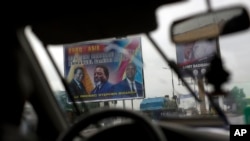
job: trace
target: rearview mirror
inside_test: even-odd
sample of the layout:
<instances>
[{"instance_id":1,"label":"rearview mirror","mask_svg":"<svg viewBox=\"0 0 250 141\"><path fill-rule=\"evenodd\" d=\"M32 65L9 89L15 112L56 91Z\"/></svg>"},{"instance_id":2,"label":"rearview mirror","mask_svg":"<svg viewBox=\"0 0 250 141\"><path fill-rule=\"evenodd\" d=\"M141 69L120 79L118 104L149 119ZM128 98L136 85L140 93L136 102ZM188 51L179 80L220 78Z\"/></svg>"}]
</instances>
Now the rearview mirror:
<instances>
[{"instance_id":1,"label":"rearview mirror","mask_svg":"<svg viewBox=\"0 0 250 141\"><path fill-rule=\"evenodd\" d=\"M194 16L187 18L174 22L171 28L171 33L172 41L175 43L183 43L206 39L215 38L221 35L231 34L236 32L245 30L249 28L249 18L248 13L245 8L239 7L235 7L233 8L220 10Z\"/></svg>"}]
</instances>

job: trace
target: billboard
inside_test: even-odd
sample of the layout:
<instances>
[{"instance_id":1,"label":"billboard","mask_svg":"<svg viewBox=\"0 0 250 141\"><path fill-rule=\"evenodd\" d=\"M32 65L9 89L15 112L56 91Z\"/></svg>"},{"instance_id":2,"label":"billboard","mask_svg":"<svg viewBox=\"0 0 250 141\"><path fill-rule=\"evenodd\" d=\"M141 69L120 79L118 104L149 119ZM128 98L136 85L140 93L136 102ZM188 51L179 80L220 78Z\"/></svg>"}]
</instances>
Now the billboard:
<instances>
[{"instance_id":1,"label":"billboard","mask_svg":"<svg viewBox=\"0 0 250 141\"><path fill-rule=\"evenodd\" d=\"M214 39L211 39L207 40L201 40L193 42L186 43L180 44L176 44L176 53L177 63L180 72L183 77L193 76L198 77L202 77L207 70L206 70L210 63L210 62L217 51L218 46L217 48L216 40Z\"/></svg>"},{"instance_id":2,"label":"billboard","mask_svg":"<svg viewBox=\"0 0 250 141\"><path fill-rule=\"evenodd\" d=\"M76 102L94 102L99 101L120 100L127 99L144 98L145 96L144 86L143 69L143 65L141 43L141 37L128 37L130 38L111 39L76 43L74 44L64 45L64 76L67 80L70 92L73 96Z\"/></svg>"}]
</instances>

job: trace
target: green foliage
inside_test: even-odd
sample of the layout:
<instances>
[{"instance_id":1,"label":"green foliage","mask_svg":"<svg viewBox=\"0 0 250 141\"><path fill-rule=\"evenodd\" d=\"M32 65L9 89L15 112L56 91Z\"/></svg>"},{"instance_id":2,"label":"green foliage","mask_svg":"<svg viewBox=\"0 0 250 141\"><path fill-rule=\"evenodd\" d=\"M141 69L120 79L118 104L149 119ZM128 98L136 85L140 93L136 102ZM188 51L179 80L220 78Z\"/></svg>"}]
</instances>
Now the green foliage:
<instances>
[{"instance_id":1,"label":"green foliage","mask_svg":"<svg viewBox=\"0 0 250 141\"><path fill-rule=\"evenodd\" d=\"M250 98L245 98L244 100L247 105L250 105Z\"/></svg>"},{"instance_id":2,"label":"green foliage","mask_svg":"<svg viewBox=\"0 0 250 141\"><path fill-rule=\"evenodd\" d=\"M237 110L237 112L242 112L244 108L246 105L247 104L245 98L246 100L246 93L245 95L244 90L243 88L239 88L235 86L230 92L229 94L231 98L231 102L232 101L236 104Z\"/></svg>"},{"instance_id":3,"label":"green foliage","mask_svg":"<svg viewBox=\"0 0 250 141\"><path fill-rule=\"evenodd\" d=\"M169 100L164 103L164 108L167 109L176 109L177 107L176 101L174 100Z\"/></svg>"}]
</instances>

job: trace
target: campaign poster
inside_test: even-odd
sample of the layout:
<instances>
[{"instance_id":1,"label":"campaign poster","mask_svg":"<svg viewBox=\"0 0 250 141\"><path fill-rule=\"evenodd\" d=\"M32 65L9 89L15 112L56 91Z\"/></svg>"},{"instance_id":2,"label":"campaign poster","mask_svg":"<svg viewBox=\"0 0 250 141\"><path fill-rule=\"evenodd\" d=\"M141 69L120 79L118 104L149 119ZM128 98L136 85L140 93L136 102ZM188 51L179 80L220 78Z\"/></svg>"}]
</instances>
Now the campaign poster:
<instances>
[{"instance_id":1,"label":"campaign poster","mask_svg":"<svg viewBox=\"0 0 250 141\"><path fill-rule=\"evenodd\" d=\"M68 83L69 92L70 92L76 102L88 102L107 101L112 100L135 99L145 98L144 82L143 73L143 64L141 44L141 37L130 37L128 38L110 39L93 41L64 45L64 76ZM72 102L72 100L68 98L68 102Z\"/></svg>"},{"instance_id":2,"label":"campaign poster","mask_svg":"<svg viewBox=\"0 0 250 141\"><path fill-rule=\"evenodd\" d=\"M201 40L193 42L186 43L180 44L176 44L176 52L177 64L179 69L182 76L183 77L188 77L192 76L197 77L203 77L206 72L209 65L213 57L217 52L217 48L216 40L214 39L211 39L207 40Z\"/></svg>"}]
</instances>

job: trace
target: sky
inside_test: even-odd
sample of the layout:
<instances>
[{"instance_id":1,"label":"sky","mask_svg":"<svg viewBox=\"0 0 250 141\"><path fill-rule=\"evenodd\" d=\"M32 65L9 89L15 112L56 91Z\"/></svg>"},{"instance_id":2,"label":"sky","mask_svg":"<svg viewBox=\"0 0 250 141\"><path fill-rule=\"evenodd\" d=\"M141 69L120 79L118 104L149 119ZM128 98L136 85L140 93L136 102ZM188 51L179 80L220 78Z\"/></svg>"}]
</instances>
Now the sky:
<instances>
[{"instance_id":1,"label":"sky","mask_svg":"<svg viewBox=\"0 0 250 141\"><path fill-rule=\"evenodd\" d=\"M239 35L236 34L232 36L220 37L219 41L221 53L224 63L225 68L232 72L230 83L223 86L227 89L231 89L234 85L244 89L244 91L250 98L250 76L247 70L250 70L250 59L249 55L250 49L249 44L245 44L250 40L250 32L249 30ZM186 16L190 16L199 12L205 12L207 8L206 1L204 0L192 0L178 4L173 4L159 7L156 14L159 27L149 35L153 38L169 59L176 60L175 45L170 39L170 28L173 21L183 18ZM173 91L171 71L167 65L159 55L145 35L141 34L142 44L142 48L144 67L144 76L146 93L146 97L158 97L166 95L172 95ZM37 37L31 32L28 26L26 31L29 39L35 47L35 52L42 58L38 60L45 66L48 78L53 90L65 90L59 81L59 77L53 69L47 55L44 51L41 43ZM54 46L49 46L49 50L58 67L61 74L63 74L63 51L60 47L61 45ZM247 7L250 11L250 0L212 0L212 7L215 9L226 6L240 3ZM185 87L179 84L178 80L174 73L174 93L189 94ZM141 100L134 100L133 103L134 109L138 109L140 104ZM127 100L125 103L126 107L131 108L131 101ZM122 101L119 101L117 105L122 106ZM190 82L189 78L188 82ZM192 85L192 87L196 87Z\"/></svg>"}]
</instances>

